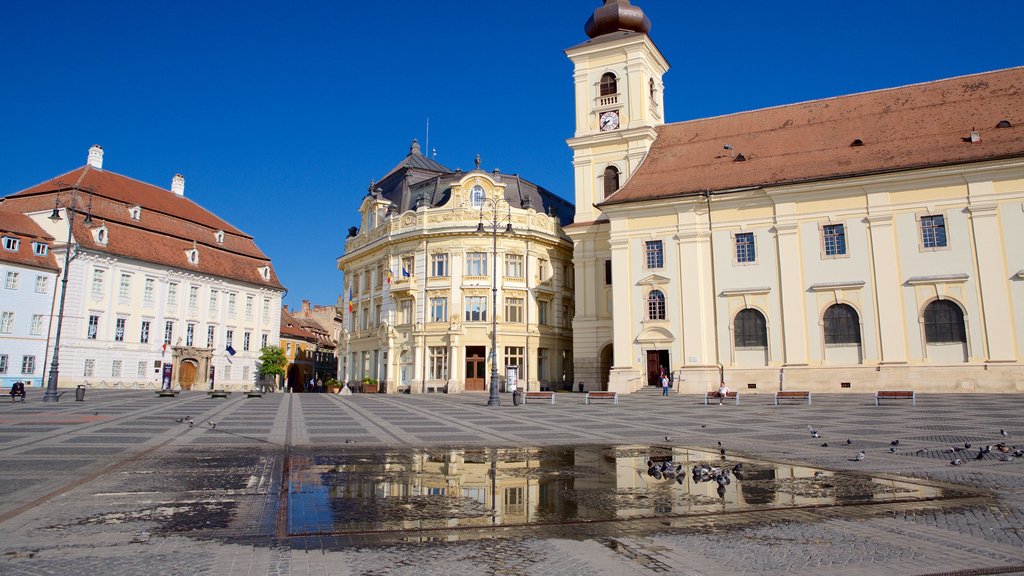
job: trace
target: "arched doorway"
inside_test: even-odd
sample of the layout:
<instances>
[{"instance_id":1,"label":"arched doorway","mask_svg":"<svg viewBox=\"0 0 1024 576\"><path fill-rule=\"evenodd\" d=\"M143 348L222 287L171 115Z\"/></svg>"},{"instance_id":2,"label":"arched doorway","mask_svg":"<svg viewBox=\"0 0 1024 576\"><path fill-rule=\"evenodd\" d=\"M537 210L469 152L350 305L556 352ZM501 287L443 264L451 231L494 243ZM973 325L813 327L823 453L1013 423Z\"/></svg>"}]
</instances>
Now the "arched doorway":
<instances>
[{"instance_id":1,"label":"arched doorway","mask_svg":"<svg viewBox=\"0 0 1024 576\"><path fill-rule=\"evenodd\" d=\"M288 385L292 392L300 392L304 391L304 384L302 371L301 371L299 365L293 364L288 368Z\"/></svg>"},{"instance_id":2,"label":"arched doorway","mask_svg":"<svg viewBox=\"0 0 1024 576\"><path fill-rule=\"evenodd\" d=\"M191 359L186 359L181 362L180 366L179 381L182 390L191 390L197 381L197 377L198 367L196 362Z\"/></svg>"},{"instance_id":3,"label":"arched doorway","mask_svg":"<svg viewBox=\"0 0 1024 576\"><path fill-rule=\"evenodd\" d=\"M613 362L613 345L608 343L602 350L600 354L600 360L599 369L601 386L601 390L607 390L610 378L610 372Z\"/></svg>"}]
</instances>

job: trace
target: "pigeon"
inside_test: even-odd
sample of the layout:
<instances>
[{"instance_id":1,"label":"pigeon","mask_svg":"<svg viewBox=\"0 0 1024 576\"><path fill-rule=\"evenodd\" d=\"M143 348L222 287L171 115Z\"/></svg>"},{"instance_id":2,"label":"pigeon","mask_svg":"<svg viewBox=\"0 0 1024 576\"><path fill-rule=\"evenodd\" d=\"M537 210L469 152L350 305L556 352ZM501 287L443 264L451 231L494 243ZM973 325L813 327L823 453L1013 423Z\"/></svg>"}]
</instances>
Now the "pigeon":
<instances>
[{"instance_id":1,"label":"pigeon","mask_svg":"<svg viewBox=\"0 0 1024 576\"><path fill-rule=\"evenodd\" d=\"M705 428L707 427L706 424L701 424L700 426L701 428Z\"/></svg>"},{"instance_id":2,"label":"pigeon","mask_svg":"<svg viewBox=\"0 0 1024 576\"><path fill-rule=\"evenodd\" d=\"M821 443L821 447L825 447L827 448L829 446L827 442L826 442L822 444Z\"/></svg>"},{"instance_id":3,"label":"pigeon","mask_svg":"<svg viewBox=\"0 0 1024 576\"><path fill-rule=\"evenodd\" d=\"M733 474L738 473L736 472L741 472L743 468L743 466L742 462L740 462L733 466L732 470Z\"/></svg>"},{"instance_id":4,"label":"pigeon","mask_svg":"<svg viewBox=\"0 0 1024 576\"><path fill-rule=\"evenodd\" d=\"M356 441L351 439L346 439L345 442L347 444L352 444L356 443Z\"/></svg>"},{"instance_id":5,"label":"pigeon","mask_svg":"<svg viewBox=\"0 0 1024 576\"><path fill-rule=\"evenodd\" d=\"M900 441L897 439L890 442L890 446L897 447L895 446L899 446Z\"/></svg>"},{"instance_id":6,"label":"pigeon","mask_svg":"<svg viewBox=\"0 0 1024 576\"><path fill-rule=\"evenodd\" d=\"M924 449L918 449L914 454L918 456L926 454L928 452Z\"/></svg>"},{"instance_id":7,"label":"pigeon","mask_svg":"<svg viewBox=\"0 0 1024 576\"><path fill-rule=\"evenodd\" d=\"M726 450L723 448L720 449L720 455L722 459L726 458Z\"/></svg>"},{"instance_id":8,"label":"pigeon","mask_svg":"<svg viewBox=\"0 0 1024 576\"><path fill-rule=\"evenodd\" d=\"M852 445L852 440L848 438L846 441L847 446L848 445Z\"/></svg>"},{"instance_id":9,"label":"pigeon","mask_svg":"<svg viewBox=\"0 0 1024 576\"><path fill-rule=\"evenodd\" d=\"M668 436L664 436L665 442L671 442L671 438Z\"/></svg>"},{"instance_id":10,"label":"pigeon","mask_svg":"<svg viewBox=\"0 0 1024 576\"><path fill-rule=\"evenodd\" d=\"M898 451L898 447L896 446L890 446L889 450L891 454L892 453L896 453Z\"/></svg>"},{"instance_id":11,"label":"pigeon","mask_svg":"<svg viewBox=\"0 0 1024 576\"><path fill-rule=\"evenodd\" d=\"M1009 437L1009 433L1004 429L1001 429L1000 431L1000 435L1004 437Z\"/></svg>"},{"instance_id":12,"label":"pigeon","mask_svg":"<svg viewBox=\"0 0 1024 576\"><path fill-rule=\"evenodd\" d=\"M1024 457L1024 450L1018 449L1017 449L1013 452L1013 456L1017 458L1021 458Z\"/></svg>"},{"instance_id":13,"label":"pigeon","mask_svg":"<svg viewBox=\"0 0 1024 576\"><path fill-rule=\"evenodd\" d=\"M194 421L189 420L188 423L190 428L194 426Z\"/></svg>"},{"instance_id":14,"label":"pigeon","mask_svg":"<svg viewBox=\"0 0 1024 576\"><path fill-rule=\"evenodd\" d=\"M818 430L813 427L809 425L807 427L810 432L812 438L820 438L820 435Z\"/></svg>"},{"instance_id":15,"label":"pigeon","mask_svg":"<svg viewBox=\"0 0 1024 576\"><path fill-rule=\"evenodd\" d=\"M184 420L183 418L179 418L175 420L177 423L181 423L185 421Z\"/></svg>"},{"instance_id":16,"label":"pigeon","mask_svg":"<svg viewBox=\"0 0 1024 576\"><path fill-rule=\"evenodd\" d=\"M962 459L958 458L957 458L950 462L951 465L956 466L960 466L964 463Z\"/></svg>"},{"instance_id":17,"label":"pigeon","mask_svg":"<svg viewBox=\"0 0 1024 576\"><path fill-rule=\"evenodd\" d=\"M719 439L719 441L717 441L717 445L721 448L722 447L722 443Z\"/></svg>"},{"instance_id":18,"label":"pigeon","mask_svg":"<svg viewBox=\"0 0 1024 576\"><path fill-rule=\"evenodd\" d=\"M967 442L965 442L964 447L964 449L969 449L972 447L971 443Z\"/></svg>"},{"instance_id":19,"label":"pigeon","mask_svg":"<svg viewBox=\"0 0 1024 576\"><path fill-rule=\"evenodd\" d=\"M851 461L863 461L865 458L865 452L860 450L857 454Z\"/></svg>"},{"instance_id":20,"label":"pigeon","mask_svg":"<svg viewBox=\"0 0 1024 576\"><path fill-rule=\"evenodd\" d=\"M216 427L216 423L212 420L207 423L210 425L211 429L215 429Z\"/></svg>"},{"instance_id":21,"label":"pigeon","mask_svg":"<svg viewBox=\"0 0 1024 576\"><path fill-rule=\"evenodd\" d=\"M98 412L94 412L94 414L92 415L97 416L98 414Z\"/></svg>"}]
</instances>

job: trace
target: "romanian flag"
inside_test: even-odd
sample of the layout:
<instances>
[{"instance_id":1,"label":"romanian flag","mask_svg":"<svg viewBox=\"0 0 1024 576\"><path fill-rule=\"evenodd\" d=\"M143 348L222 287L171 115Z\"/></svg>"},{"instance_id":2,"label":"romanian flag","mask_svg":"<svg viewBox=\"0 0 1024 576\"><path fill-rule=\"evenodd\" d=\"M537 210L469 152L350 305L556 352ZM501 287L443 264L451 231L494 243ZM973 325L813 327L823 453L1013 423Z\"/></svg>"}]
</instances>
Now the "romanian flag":
<instances>
[{"instance_id":1,"label":"romanian flag","mask_svg":"<svg viewBox=\"0 0 1024 576\"><path fill-rule=\"evenodd\" d=\"M387 270L386 279L388 284L391 284L392 282L392 273L390 269Z\"/></svg>"},{"instance_id":2,"label":"romanian flag","mask_svg":"<svg viewBox=\"0 0 1024 576\"><path fill-rule=\"evenodd\" d=\"M348 307L350 313L354 312L353 295L352 289L350 288Z\"/></svg>"}]
</instances>

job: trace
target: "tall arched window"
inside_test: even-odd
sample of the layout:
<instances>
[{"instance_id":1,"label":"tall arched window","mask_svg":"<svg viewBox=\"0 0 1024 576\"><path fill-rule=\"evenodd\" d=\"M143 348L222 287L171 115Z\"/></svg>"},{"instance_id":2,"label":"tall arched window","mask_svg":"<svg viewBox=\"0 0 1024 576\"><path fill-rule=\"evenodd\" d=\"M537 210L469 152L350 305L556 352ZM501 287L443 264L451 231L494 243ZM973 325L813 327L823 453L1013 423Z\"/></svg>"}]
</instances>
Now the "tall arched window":
<instances>
[{"instance_id":1,"label":"tall arched window","mask_svg":"<svg viewBox=\"0 0 1024 576\"><path fill-rule=\"evenodd\" d=\"M734 336L736 348L767 348L767 342L766 321L764 316L756 309L747 308L739 312L736 316L734 322Z\"/></svg>"},{"instance_id":2,"label":"tall arched window","mask_svg":"<svg viewBox=\"0 0 1024 576\"><path fill-rule=\"evenodd\" d=\"M600 96L605 96L612 95L617 93L617 80L615 75L609 72L604 74L601 79L600 86Z\"/></svg>"},{"instance_id":3,"label":"tall arched window","mask_svg":"<svg viewBox=\"0 0 1024 576\"><path fill-rule=\"evenodd\" d=\"M854 308L846 304L835 304L827 309L823 317L825 341L826 345L849 345L854 344L859 345L861 341L859 323L859 316Z\"/></svg>"},{"instance_id":4,"label":"tall arched window","mask_svg":"<svg viewBox=\"0 0 1024 576\"><path fill-rule=\"evenodd\" d=\"M619 170L614 166L607 166L604 171L604 195L606 199L608 197L619 189Z\"/></svg>"},{"instance_id":5,"label":"tall arched window","mask_svg":"<svg viewBox=\"0 0 1024 576\"><path fill-rule=\"evenodd\" d=\"M648 309L648 320L665 320L666 314L665 298L664 293L659 290L652 290L649 294L647 299Z\"/></svg>"},{"instance_id":6,"label":"tall arched window","mask_svg":"<svg viewBox=\"0 0 1024 576\"><path fill-rule=\"evenodd\" d=\"M963 313L958 305L948 300L935 300L926 307L924 314L926 342L930 344L955 343L966 343L966 332Z\"/></svg>"}]
</instances>

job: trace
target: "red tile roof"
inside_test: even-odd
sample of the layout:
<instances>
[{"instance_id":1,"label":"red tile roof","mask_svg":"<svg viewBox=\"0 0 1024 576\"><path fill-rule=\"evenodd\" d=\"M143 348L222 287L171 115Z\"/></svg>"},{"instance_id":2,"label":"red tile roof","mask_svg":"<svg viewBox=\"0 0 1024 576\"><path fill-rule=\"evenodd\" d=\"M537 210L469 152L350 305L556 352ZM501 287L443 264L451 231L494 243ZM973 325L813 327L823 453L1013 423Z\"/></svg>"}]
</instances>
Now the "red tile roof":
<instances>
[{"instance_id":1,"label":"red tile roof","mask_svg":"<svg viewBox=\"0 0 1024 576\"><path fill-rule=\"evenodd\" d=\"M600 205L650 200L703 192L767 186L1024 156L1024 66L1010 69L722 116L670 124L658 128L658 136L642 164L619 191ZM980 142L970 143L971 130L980 131ZM1011 128L996 128L1003 119L1011 122ZM735 161L732 154L744 156L745 161ZM863 146L851 145L859 139Z\"/></svg>"},{"instance_id":2,"label":"red tile roof","mask_svg":"<svg viewBox=\"0 0 1024 576\"><path fill-rule=\"evenodd\" d=\"M110 241L105 245L96 243L90 231L78 217L73 228L75 239L85 248L183 269L193 269L199 272L279 289L283 289L268 258L254 243L253 238L222 220L192 201L167 190L114 173L85 166L4 198L0 204L0 213L42 212L53 208L55 195L75 185L92 194L83 196L83 202L91 202L92 226L107 225ZM199 264L188 264L185 253L194 246L199 250ZM137 221L131 218L129 211L134 206L141 206L141 216ZM270 278L265 280L260 273L259 268L270 266ZM224 243L217 243L215 235L219 230L224 232Z\"/></svg>"},{"instance_id":3,"label":"red tile roof","mask_svg":"<svg viewBox=\"0 0 1024 576\"><path fill-rule=\"evenodd\" d=\"M54 239L29 217L19 213L7 213L0 210L0 237L8 236L20 240L17 251L8 251L0 244L0 261L1 261L54 271L60 270L51 250ZM39 243L47 245L47 254L43 256L36 255L33 243Z\"/></svg>"}]
</instances>

